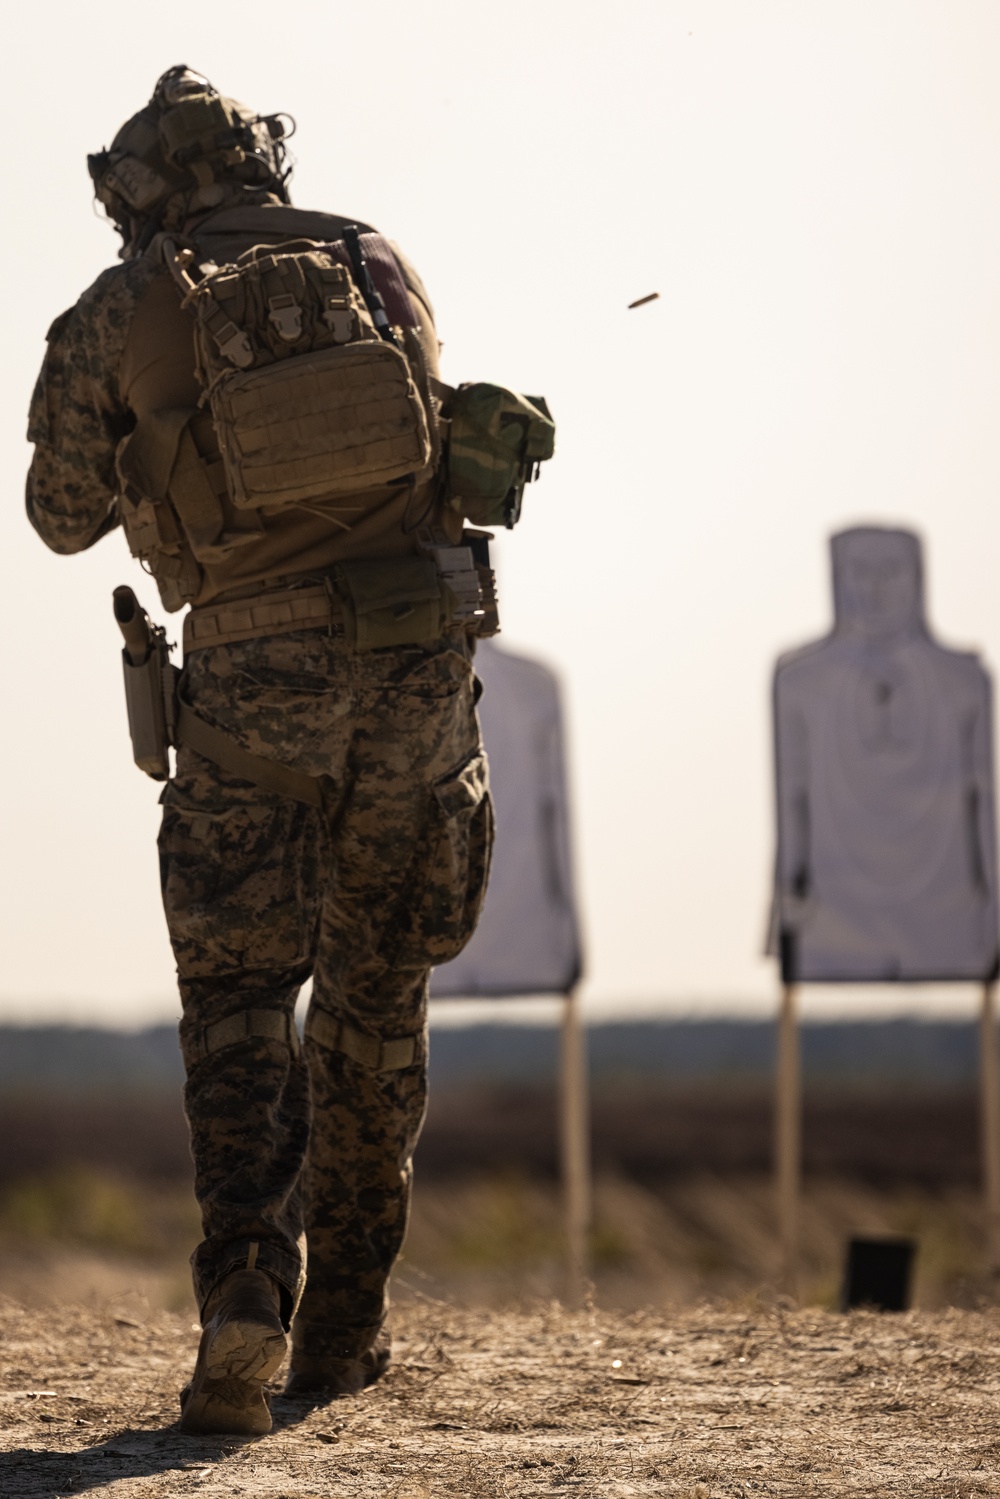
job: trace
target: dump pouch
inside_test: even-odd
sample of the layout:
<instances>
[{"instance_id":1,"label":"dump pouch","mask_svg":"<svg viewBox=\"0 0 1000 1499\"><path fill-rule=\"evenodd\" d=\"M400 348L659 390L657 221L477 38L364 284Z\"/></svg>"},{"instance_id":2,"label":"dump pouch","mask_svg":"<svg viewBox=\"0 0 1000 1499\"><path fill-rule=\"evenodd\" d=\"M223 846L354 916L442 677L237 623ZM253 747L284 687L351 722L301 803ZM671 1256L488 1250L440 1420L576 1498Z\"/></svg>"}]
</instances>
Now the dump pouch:
<instances>
[{"instance_id":1,"label":"dump pouch","mask_svg":"<svg viewBox=\"0 0 1000 1499\"><path fill-rule=\"evenodd\" d=\"M445 487L446 503L477 526L502 525L511 529L519 519L524 485L537 476L538 466L554 454L555 425L544 398L523 396L503 387L481 382L458 386L446 404L445 415L449 419Z\"/></svg>"},{"instance_id":2,"label":"dump pouch","mask_svg":"<svg viewBox=\"0 0 1000 1499\"><path fill-rule=\"evenodd\" d=\"M333 583L343 606L346 642L358 650L427 643L439 638L449 622L445 596L437 566L431 557L409 556L393 558L351 561L339 564L333 571Z\"/></svg>"}]
</instances>

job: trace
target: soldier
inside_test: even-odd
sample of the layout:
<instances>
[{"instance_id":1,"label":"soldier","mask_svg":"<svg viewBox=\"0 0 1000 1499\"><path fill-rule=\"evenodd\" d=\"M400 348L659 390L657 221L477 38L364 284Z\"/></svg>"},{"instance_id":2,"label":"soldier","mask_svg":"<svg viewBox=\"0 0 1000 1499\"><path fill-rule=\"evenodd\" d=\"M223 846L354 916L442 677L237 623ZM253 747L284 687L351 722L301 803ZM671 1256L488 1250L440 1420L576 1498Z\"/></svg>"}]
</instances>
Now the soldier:
<instances>
[{"instance_id":1,"label":"soldier","mask_svg":"<svg viewBox=\"0 0 1000 1499\"><path fill-rule=\"evenodd\" d=\"M183 1431L261 1433L272 1427L264 1389L292 1343L287 1393L321 1399L357 1393L387 1368L386 1284L405 1232L413 1152L425 1110L427 981L431 965L454 957L473 931L484 895L493 832L486 768L474 704L473 634L483 608L462 607L462 580L450 577L463 544L462 515L442 490L438 347L428 295L406 259L366 226L289 205L284 116L258 117L182 65L162 75L149 102L89 164L96 192L123 238L121 258L53 326L31 409L27 515L44 542L58 553L78 553L122 525L131 551L155 578L167 610L188 606L177 773L165 786L159 844L164 905L179 976L186 1107L204 1235L191 1260L203 1331L193 1378L181 1396ZM315 983L301 1051L292 1010L308 977Z\"/></svg>"}]
</instances>

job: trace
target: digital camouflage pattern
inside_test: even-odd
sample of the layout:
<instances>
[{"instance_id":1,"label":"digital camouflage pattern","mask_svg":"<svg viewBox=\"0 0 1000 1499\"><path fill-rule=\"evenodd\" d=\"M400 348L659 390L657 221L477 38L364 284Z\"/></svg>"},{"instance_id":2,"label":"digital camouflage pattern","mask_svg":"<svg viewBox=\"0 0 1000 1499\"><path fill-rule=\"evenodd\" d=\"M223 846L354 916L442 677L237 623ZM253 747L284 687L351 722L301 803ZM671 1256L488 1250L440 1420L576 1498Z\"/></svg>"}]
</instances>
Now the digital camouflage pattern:
<instances>
[{"instance_id":1,"label":"digital camouflage pattern","mask_svg":"<svg viewBox=\"0 0 1000 1499\"><path fill-rule=\"evenodd\" d=\"M198 650L187 662L181 691L197 712L254 754L268 756L320 779L322 811L262 791L183 748L164 795L160 844L164 902L178 969L183 1011L181 1038L188 1069L186 1100L205 1237L192 1259L200 1304L223 1275L251 1262L285 1287L287 1315L302 1287L301 1231L308 1239L308 1269L294 1328L295 1345L311 1356L351 1357L369 1348L385 1314L385 1285L405 1231L413 1153L426 1101L426 1002L429 967L454 956L471 934L483 902L492 838L492 818L468 644L461 633L427 644L357 654L338 636L311 631ZM310 972L315 980L302 1055L285 1023Z\"/></svg>"},{"instance_id":2,"label":"digital camouflage pattern","mask_svg":"<svg viewBox=\"0 0 1000 1499\"><path fill-rule=\"evenodd\" d=\"M117 444L135 425L119 396L118 373L134 312L156 269L150 260L138 260L107 269L72 308L60 315L48 330L46 356L33 393L29 413L28 438L36 447L28 478L26 498L28 518L48 546L61 554L80 552L117 525L115 459Z\"/></svg>"},{"instance_id":3,"label":"digital camouflage pattern","mask_svg":"<svg viewBox=\"0 0 1000 1499\"><path fill-rule=\"evenodd\" d=\"M282 1286L286 1321L302 1296L292 1335L302 1355L349 1360L370 1347L384 1316L386 1282L405 1230L412 1156L426 1099L426 993L430 966L453 957L472 933L483 898L492 837L492 812L474 702L470 647L463 633L449 633L432 644L353 651L339 634L315 630L193 650L185 667L182 691L196 713L255 755L269 756L317 779L323 793L321 810L260 790L183 748L164 796L160 844L165 908L179 973L187 1107L205 1237L192 1258L199 1304L231 1269L257 1265ZM428 494L391 484L378 506L339 526L320 505L261 514L243 531L224 493L225 547L210 538L197 558L178 511L183 464L153 444L158 422L199 412L191 318L153 252L108 269L52 327L29 417L35 451L27 484L28 517L46 544L59 553L82 552L126 519L130 547L153 573L169 609L330 578L337 566L417 554L413 516L425 516ZM221 264L258 242L277 244L303 236L336 239L345 221L273 203L262 221L214 219ZM395 256L421 326L403 330L435 377L438 347L430 306L412 267ZM301 1050L291 1020L299 989L312 975L314 995ZM446 540L458 542L462 518L444 509L438 519ZM141 466L132 449L153 463L149 486L130 492ZM143 506L155 509L155 525L142 523Z\"/></svg>"}]
</instances>

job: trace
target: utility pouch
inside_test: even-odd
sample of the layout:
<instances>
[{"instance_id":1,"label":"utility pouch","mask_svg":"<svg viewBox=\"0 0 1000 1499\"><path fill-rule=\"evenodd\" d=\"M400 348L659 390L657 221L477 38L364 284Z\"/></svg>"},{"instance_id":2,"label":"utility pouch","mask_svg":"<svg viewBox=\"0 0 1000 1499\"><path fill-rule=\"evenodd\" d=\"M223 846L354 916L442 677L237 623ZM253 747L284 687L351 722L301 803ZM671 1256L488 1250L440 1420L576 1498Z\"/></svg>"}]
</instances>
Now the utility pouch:
<instances>
[{"instance_id":1,"label":"utility pouch","mask_svg":"<svg viewBox=\"0 0 1000 1499\"><path fill-rule=\"evenodd\" d=\"M511 530L519 518L524 485L537 477L540 463L554 456L555 425L544 398L523 396L506 388L481 382L460 385L445 403L444 413L448 420L445 494L447 503L476 526L503 525Z\"/></svg>"},{"instance_id":2,"label":"utility pouch","mask_svg":"<svg viewBox=\"0 0 1000 1499\"><path fill-rule=\"evenodd\" d=\"M333 571L334 586L343 605L345 641L357 650L425 643L438 639L450 621L441 580L434 559L423 556L348 561L337 565Z\"/></svg>"},{"instance_id":3,"label":"utility pouch","mask_svg":"<svg viewBox=\"0 0 1000 1499\"><path fill-rule=\"evenodd\" d=\"M125 645L122 653L127 714L134 759L138 767L155 780L164 781L170 777L169 746L175 742L177 685L180 673L169 660L169 647L163 626L152 626L130 588L115 589L114 600L115 615L125 639Z\"/></svg>"}]
</instances>

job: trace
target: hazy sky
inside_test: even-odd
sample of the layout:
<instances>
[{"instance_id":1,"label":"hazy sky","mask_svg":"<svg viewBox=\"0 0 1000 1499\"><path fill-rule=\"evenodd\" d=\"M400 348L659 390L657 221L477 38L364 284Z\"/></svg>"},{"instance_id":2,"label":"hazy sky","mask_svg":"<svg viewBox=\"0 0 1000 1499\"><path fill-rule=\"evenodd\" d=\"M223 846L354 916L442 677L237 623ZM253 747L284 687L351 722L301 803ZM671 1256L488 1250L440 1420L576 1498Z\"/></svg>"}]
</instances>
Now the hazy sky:
<instances>
[{"instance_id":1,"label":"hazy sky","mask_svg":"<svg viewBox=\"0 0 1000 1499\"><path fill-rule=\"evenodd\" d=\"M768 683L775 653L823 632L830 617L826 535L850 521L914 523L927 541L930 613L942 638L1000 660L1000 179L1000 8L986 0L618 0L615 4L461 0L202 8L191 20L111 0L99 7L21 7L10 22L5 175L3 428L3 869L0 1015L142 1020L174 1013L172 964L159 906L155 850L157 788L131 766L110 590L129 580L152 611L157 592L128 558L120 532L78 559L50 555L23 520L24 414L49 322L115 257L117 237L92 211L85 162L147 98L160 71L183 60L258 109L296 115L294 201L366 218L400 241L423 275L436 306L446 379L493 379L546 394L559 423L558 451L501 554L505 640L558 666L566 683L577 816L576 846L590 957L587 1001L594 1015L663 1003L770 1004L776 976L761 954L773 844ZM855 1010L887 997L834 995ZM627 302L656 289L661 300L631 312Z\"/></svg>"}]
</instances>

